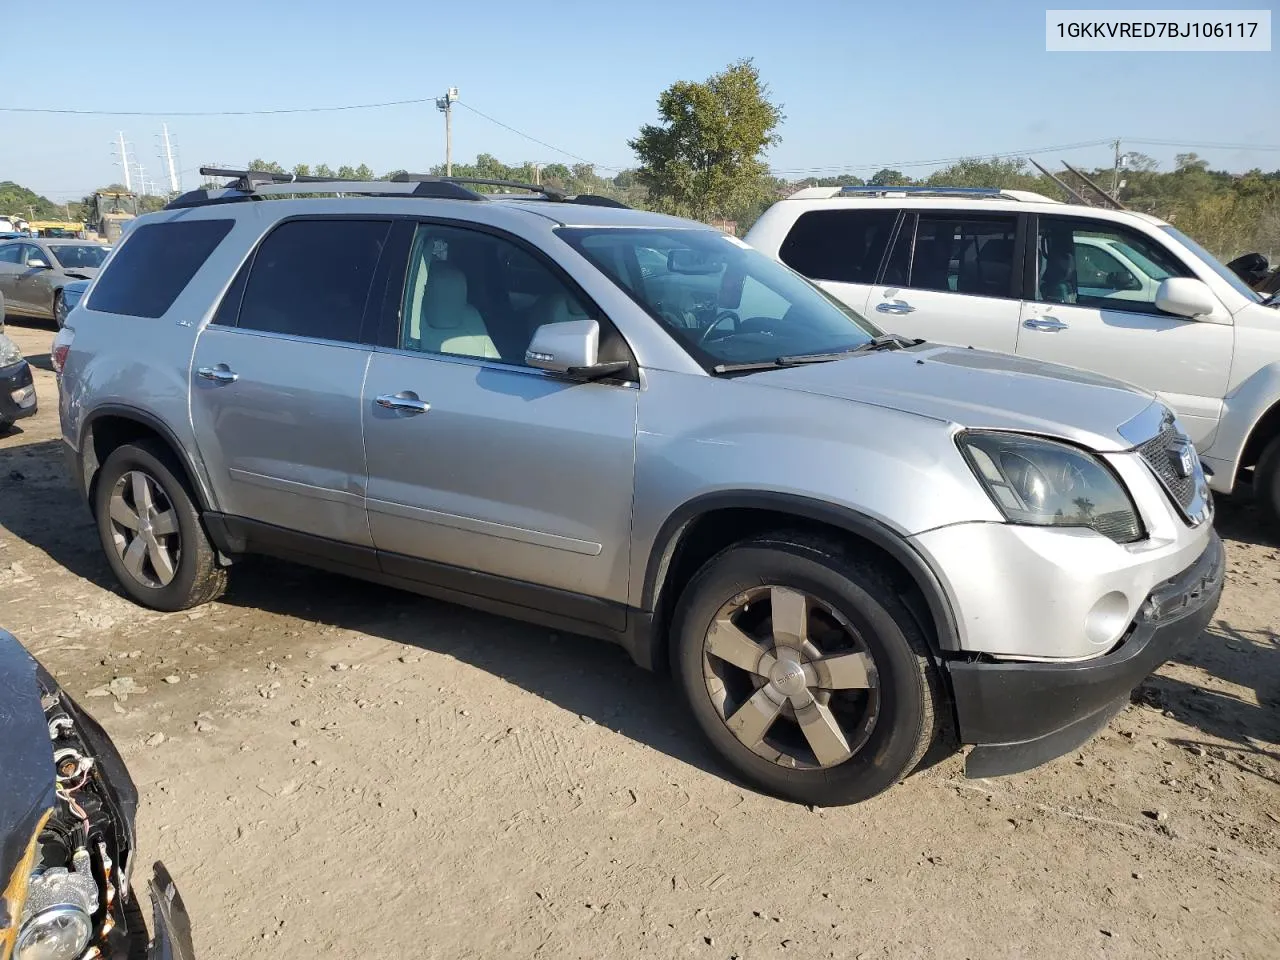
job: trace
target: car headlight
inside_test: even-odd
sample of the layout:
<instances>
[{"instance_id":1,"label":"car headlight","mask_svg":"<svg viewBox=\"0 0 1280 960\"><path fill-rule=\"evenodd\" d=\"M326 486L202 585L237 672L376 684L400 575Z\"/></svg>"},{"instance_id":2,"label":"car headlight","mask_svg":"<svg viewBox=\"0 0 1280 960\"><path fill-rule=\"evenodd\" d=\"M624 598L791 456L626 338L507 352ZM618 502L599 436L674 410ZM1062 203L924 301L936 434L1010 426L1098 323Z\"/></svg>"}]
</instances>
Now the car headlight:
<instances>
[{"instance_id":1,"label":"car headlight","mask_svg":"<svg viewBox=\"0 0 1280 960\"><path fill-rule=\"evenodd\" d=\"M16 363L23 359L22 352L12 340L6 336L0 334L0 367L6 367Z\"/></svg>"},{"instance_id":2,"label":"car headlight","mask_svg":"<svg viewBox=\"0 0 1280 960\"><path fill-rule=\"evenodd\" d=\"M24 924L18 935L14 960L74 960L82 954L92 935L93 925L90 916L74 906L65 905L48 909L33 917Z\"/></svg>"},{"instance_id":3,"label":"car headlight","mask_svg":"<svg viewBox=\"0 0 1280 960\"><path fill-rule=\"evenodd\" d=\"M967 432L957 435L960 447L978 479L1009 522L1041 526L1088 527L1120 544L1140 540L1144 532L1135 506L1116 476L1099 458L1069 445L1045 439L1000 432Z\"/></svg>"}]
</instances>

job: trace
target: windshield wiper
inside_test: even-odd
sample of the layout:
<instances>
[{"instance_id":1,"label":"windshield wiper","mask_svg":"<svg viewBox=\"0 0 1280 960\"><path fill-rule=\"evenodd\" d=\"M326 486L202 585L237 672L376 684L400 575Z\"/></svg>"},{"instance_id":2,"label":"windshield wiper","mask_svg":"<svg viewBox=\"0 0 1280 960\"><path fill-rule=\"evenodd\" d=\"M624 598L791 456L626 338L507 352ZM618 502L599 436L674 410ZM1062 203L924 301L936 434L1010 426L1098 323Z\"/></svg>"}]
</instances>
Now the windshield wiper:
<instances>
[{"instance_id":1,"label":"windshield wiper","mask_svg":"<svg viewBox=\"0 0 1280 960\"><path fill-rule=\"evenodd\" d=\"M712 372L720 374L755 371L815 363L822 363L844 359L855 354L894 349L902 349L920 344L924 340L912 340L893 333L874 338L856 347L840 351L819 353L780 356L771 360L721 364L712 368Z\"/></svg>"}]
</instances>

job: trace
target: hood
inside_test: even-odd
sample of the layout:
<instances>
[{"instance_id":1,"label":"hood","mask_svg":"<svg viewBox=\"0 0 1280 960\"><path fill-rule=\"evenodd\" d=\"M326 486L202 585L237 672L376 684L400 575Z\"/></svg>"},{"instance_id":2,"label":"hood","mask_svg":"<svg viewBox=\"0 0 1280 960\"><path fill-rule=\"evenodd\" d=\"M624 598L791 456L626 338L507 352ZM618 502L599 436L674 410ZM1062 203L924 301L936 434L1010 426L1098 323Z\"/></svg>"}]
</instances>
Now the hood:
<instances>
[{"instance_id":1,"label":"hood","mask_svg":"<svg viewBox=\"0 0 1280 960\"><path fill-rule=\"evenodd\" d=\"M55 771L51 741L42 704L37 662L12 635L0 629L0 769L3 786L0 790L0 897L7 890L22 865L34 835L44 818L55 806Z\"/></svg>"},{"instance_id":2,"label":"hood","mask_svg":"<svg viewBox=\"0 0 1280 960\"><path fill-rule=\"evenodd\" d=\"M1156 402L1153 395L1125 383L1074 368L976 349L927 344L910 348L855 355L842 360L796 366L752 375L752 382L879 406L976 429L1005 429L1067 439L1099 451L1123 450L1134 446L1119 433L1119 428Z\"/></svg>"}]
</instances>

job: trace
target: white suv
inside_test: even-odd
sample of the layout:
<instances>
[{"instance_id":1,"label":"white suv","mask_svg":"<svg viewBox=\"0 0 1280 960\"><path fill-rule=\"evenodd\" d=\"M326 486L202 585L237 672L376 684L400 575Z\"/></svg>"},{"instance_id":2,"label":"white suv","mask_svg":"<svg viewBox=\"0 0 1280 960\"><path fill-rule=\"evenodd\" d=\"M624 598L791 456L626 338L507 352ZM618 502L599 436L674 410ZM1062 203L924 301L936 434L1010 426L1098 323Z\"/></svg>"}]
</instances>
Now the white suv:
<instances>
[{"instance_id":1,"label":"white suv","mask_svg":"<svg viewBox=\"0 0 1280 960\"><path fill-rule=\"evenodd\" d=\"M1215 491L1227 494L1251 479L1259 503L1272 519L1280 522L1280 315L1276 297L1266 301L1198 244L1169 224L1143 213L1063 204L1033 193L979 188L895 188L807 188L770 207L745 238L750 244L813 279L828 292L892 332L933 341L986 348L1095 371L1153 390L1172 406L1200 453Z\"/></svg>"}]
</instances>

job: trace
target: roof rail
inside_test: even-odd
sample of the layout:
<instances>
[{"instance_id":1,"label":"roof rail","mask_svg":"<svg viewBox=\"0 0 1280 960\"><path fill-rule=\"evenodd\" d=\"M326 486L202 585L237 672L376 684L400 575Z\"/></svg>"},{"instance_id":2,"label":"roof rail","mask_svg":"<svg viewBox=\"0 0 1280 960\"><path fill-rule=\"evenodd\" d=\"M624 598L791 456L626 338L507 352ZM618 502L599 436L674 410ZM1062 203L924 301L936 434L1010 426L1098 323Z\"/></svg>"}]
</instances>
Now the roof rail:
<instances>
[{"instance_id":1,"label":"roof rail","mask_svg":"<svg viewBox=\"0 0 1280 960\"><path fill-rule=\"evenodd\" d=\"M465 185L497 186L531 191L548 200L602 206L626 207L622 203L608 198L589 195L568 196L553 187L498 179L459 177L402 173L386 181L356 181L317 176L307 176L285 173L200 167L203 176L233 178L233 182L221 188L190 190L168 203L164 209L177 209L224 203L261 199L265 196L301 195L311 193L355 194L368 196L455 199L475 201L486 199L484 195L469 189Z\"/></svg>"},{"instance_id":2,"label":"roof rail","mask_svg":"<svg viewBox=\"0 0 1280 960\"><path fill-rule=\"evenodd\" d=\"M1058 202L1051 198L1029 191L1003 189L992 187L930 186L925 185L814 187L803 188L789 195L786 199L803 200L846 198L872 198L899 197L903 198L954 197L977 199L1001 199L1028 202Z\"/></svg>"}]
</instances>

